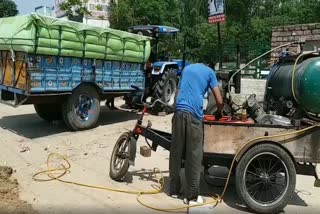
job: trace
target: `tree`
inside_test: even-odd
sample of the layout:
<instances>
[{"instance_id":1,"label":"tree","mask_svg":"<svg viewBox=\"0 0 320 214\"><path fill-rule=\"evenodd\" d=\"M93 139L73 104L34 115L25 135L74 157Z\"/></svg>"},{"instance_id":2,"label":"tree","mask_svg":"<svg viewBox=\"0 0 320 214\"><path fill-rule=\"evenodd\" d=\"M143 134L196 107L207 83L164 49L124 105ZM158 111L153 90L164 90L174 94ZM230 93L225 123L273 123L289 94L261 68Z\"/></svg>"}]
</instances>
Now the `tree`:
<instances>
[{"instance_id":1,"label":"tree","mask_svg":"<svg viewBox=\"0 0 320 214\"><path fill-rule=\"evenodd\" d=\"M61 10L66 12L66 14L70 20L72 20L82 22L83 17L85 17L91 14L87 7L88 0L67 0L63 2L59 5L59 6Z\"/></svg>"},{"instance_id":2,"label":"tree","mask_svg":"<svg viewBox=\"0 0 320 214\"><path fill-rule=\"evenodd\" d=\"M113 28L126 31L130 25L132 25L137 22L136 17L135 18L133 9L131 6L131 1L133 0L120 0L117 2L115 1L110 3L110 13L109 17L111 28Z\"/></svg>"},{"instance_id":3,"label":"tree","mask_svg":"<svg viewBox=\"0 0 320 214\"><path fill-rule=\"evenodd\" d=\"M150 24L159 25L164 24L176 26L179 22L179 9L176 0L161 0L163 1L155 0L119 0L119 1L111 3L110 10L110 15L109 17L112 28L116 28L122 30L127 30L130 25L145 25Z\"/></svg>"},{"instance_id":4,"label":"tree","mask_svg":"<svg viewBox=\"0 0 320 214\"><path fill-rule=\"evenodd\" d=\"M130 25L147 24L170 25L180 28L181 32L178 37L176 42L169 41L165 41L160 44L170 49L170 54L176 57L181 57L180 51L183 46L184 36L188 34L187 45L192 61L203 60L216 60L218 55L217 42L217 29L215 25L210 25L207 23L208 15L208 0L118 0L118 4L113 3L110 12L110 19L111 27L116 29L127 30ZM225 0L226 6L226 22L220 24L221 30L223 47L227 56L229 49L234 52L238 44L244 47L252 47L257 49L261 46L271 45L271 41L272 27L286 25L319 22L320 18L320 0ZM159 50L168 54L165 49ZM248 52L243 54L249 56Z\"/></svg>"},{"instance_id":5,"label":"tree","mask_svg":"<svg viewBox=\"0 0 320 214\"><path fill-rule=\"evenodd\" d=\"M15 16L18 14L17 5L11 0L0 0L0 9L1 7L0 14L0 18L4 17Z\"/></svg>"}]
</instances>

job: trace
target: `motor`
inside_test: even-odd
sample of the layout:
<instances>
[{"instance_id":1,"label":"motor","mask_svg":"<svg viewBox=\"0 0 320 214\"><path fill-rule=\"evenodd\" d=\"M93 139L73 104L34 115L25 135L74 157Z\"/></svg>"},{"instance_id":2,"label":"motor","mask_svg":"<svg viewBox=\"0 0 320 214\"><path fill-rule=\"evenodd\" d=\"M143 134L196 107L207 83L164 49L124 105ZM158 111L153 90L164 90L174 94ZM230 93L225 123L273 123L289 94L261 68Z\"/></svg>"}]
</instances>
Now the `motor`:
<instances>
[{"instance_id":1,"label":"motor","mask_svg":"<svg viewBox=\"0 0 320 214\"><path fill-rule=\"evenodd\" d=\"M264 110L263 106L257 101L256 96L257 95L253 94L248 97L243 105L243 107L247 112L250 117L255 120L258 124L262 124L267 125L267 124L272 125L291 126L291 121L289 118L278 115L267 114Z\"/></svg>"}]
</instances>

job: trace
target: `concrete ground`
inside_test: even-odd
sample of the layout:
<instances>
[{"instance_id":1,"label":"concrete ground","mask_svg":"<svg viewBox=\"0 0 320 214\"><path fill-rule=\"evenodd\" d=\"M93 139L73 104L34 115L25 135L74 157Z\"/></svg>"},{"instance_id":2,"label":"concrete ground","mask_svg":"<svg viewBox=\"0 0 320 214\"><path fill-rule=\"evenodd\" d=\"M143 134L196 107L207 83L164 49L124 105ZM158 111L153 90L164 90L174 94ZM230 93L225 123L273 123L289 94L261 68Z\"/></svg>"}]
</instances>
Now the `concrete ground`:
<instances>
[{"instance_id":1,"label":"concrete ground","mask_svg":"<svg viewBox=\"0 0 320 214\"><path fill-rule=\"evenodd\" d=\"M66 180L101 186L131 190L151 190L153 182L152 169L156 167L161 169L167 182L168 179L168 161L169 153L161 148L149 158L145 158L138 155L135 167L130 167L128 175L125 182L119 183L109 179L109 163L112 150L115 142L120 135L128 129L132 129L138 115L121 111L109 111L103 106L98 127L92 130L77 132L70 132L63 123L48 123L41 120L36 114L32 106L22 106L17 109L0 104L0 165L12 166L17 171L12 175L20 182L20 197L32 205L34 209L40 213L125 213L157 213L138 204L134 195L98 190L67 184L56 181L46 182L37 182L32 179L33 174L46 168L46 160L49 154L53 152L68 156L72 166L70 172L62 178ZM313 187L314 177L298 176L296 190L292 200L285 210L286 213L319 213L320 207L320 189ZM214 208L208 209L207 213L244 213L249 212L238 199L232 181L225 198L225 202ZM165 185L164 193L153 195L145 195L141 199L150 205L163 208L184 206L181 200L172 199L165 194L169 191ZM150 120L155 128L170 132L171 126L171 115L163 117L147 116L144 121ZM204 182L201 187L203 193L221 193L222 187L207 186ZM139 145L144 145L144 139L139 139Z\"/></svg>"}]
</instances>

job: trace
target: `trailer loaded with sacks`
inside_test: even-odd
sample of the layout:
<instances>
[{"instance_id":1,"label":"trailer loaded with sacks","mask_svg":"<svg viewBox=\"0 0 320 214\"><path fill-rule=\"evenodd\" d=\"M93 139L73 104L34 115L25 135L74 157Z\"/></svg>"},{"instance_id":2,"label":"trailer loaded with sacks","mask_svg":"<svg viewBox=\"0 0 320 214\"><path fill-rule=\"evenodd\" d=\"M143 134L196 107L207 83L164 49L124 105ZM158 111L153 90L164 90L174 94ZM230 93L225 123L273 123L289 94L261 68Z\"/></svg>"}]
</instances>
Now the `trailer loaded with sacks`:
<instances>
[{"instance_id":1,"label":"trailer loaded with sacks","mask_svg":"<svg viewBox=\"0 0 320 214\"><path fill-rule=\"evenodd\" d=\"M90 129L96 125L100 112L100 101L131 93L134 89L132 85L144 89L145 85L145 76L143 68L150 55L150 42L151 38L122 31L110 29L94 27L80 23L42 16L35 14L19 16L0 19L0 88L1 102L16 107L27 104L33 104L38 115L45 120L50 121L63 119L71 130L79 130Z\"/></svg>"}]
</instances>

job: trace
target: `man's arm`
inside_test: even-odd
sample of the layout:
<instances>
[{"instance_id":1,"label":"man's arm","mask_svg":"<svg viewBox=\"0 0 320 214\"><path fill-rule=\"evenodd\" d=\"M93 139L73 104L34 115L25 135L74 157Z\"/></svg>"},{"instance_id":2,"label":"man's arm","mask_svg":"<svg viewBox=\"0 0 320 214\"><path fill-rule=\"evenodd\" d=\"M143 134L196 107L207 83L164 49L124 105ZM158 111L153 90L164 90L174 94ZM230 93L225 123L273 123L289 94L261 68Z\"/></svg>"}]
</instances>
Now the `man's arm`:
<instances>
[{"instance_id":1,"label":"man's arm","mask_svg":"<svg viewBox=\"0 0 320 214\"><path fill-rule=\"evenodd\" d=\"M222 112L223 106L223 101L222 96L220 91L219 86L217 86L213 88L212 91L213 94L215 98L218 111L221 112Z\"/></svg>"},{"instance_id":2,"label":"man's arm","mask_svg":"<svg viewBox=\"0 0 320 214\"><path fill-rule=\"evenodd\" d=\"M217 110L215 114L215 118L216 120L220 120L223 115L222 116L223 105L223 101L221 93L219 87L219 83L213 70L210 73L210 87L215 98L217 109Z\"/></svg>"},{"instance_id":3,"label":"man's arm","mask_svg":"<svg viewBox=\"0 0 320 214\"><path fill-rule=\"evenodd\" d=\"M223 108L223 101L221 93L219 87L219 83L216 76L215 72L212 69L209 75L210 77L209 87L210 87L215 98L218 111L218 113L221 113Z\"/></svg>"}]
</instances>

